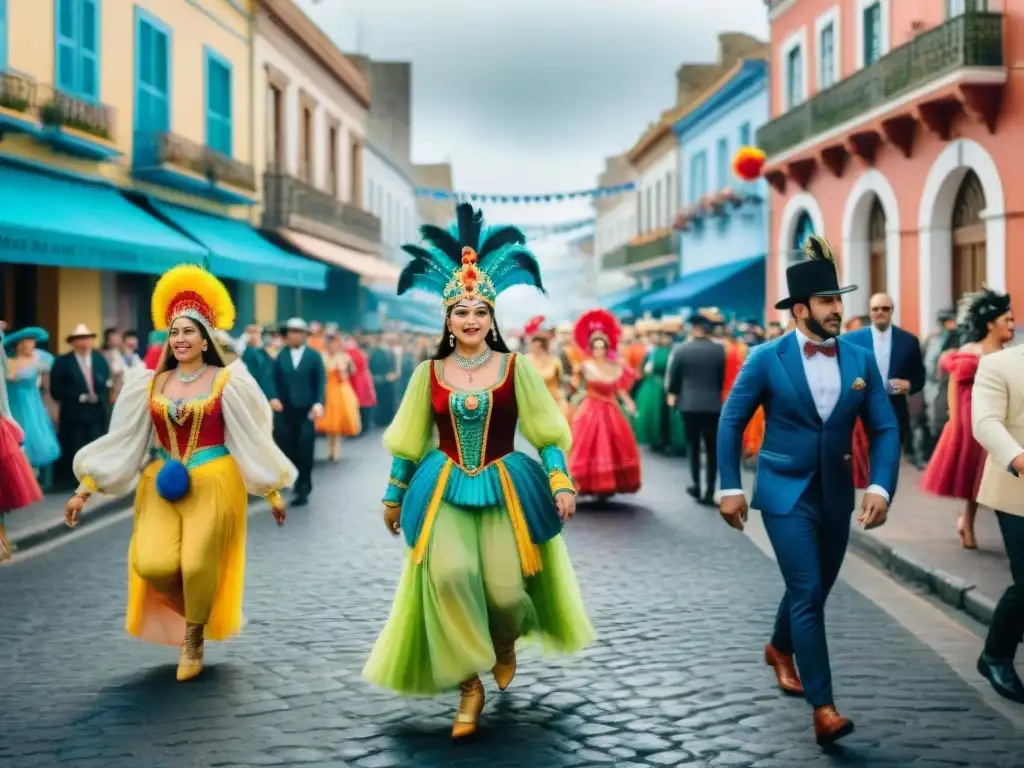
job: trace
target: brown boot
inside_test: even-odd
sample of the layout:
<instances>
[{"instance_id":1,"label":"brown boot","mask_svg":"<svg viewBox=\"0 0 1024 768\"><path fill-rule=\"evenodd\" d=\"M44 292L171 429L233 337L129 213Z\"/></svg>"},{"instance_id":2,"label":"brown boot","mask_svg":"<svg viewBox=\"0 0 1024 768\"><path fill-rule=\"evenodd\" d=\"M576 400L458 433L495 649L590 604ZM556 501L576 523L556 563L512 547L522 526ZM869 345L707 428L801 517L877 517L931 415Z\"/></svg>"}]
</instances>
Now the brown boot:
<instances>
[{"instance_id":1,"label":"brown boot","mask_svg":"<svg viewBox=\"0 0 1024 768\"><path fill-rule=\"evenodd\" d=\"M452 739L457 741L466 739L476 733L480 716L485 703L484 690L479 677L475 676L460 684L460 691L461 697L459 707L453 723L452 734Z\"/></svg>"},{"instance_id":2,"label":"brown boot","mask_svg":"<svg viewBox=\"0 0 1024 768\"><path fill-rule=\"evenodd\" d=\"M181 682L193 679L199 675L202 670L204 653L204 625L200 624L188 623L186 627L186 635L180 651L177 673L177 680Z\"/></svg>"},{"instance_id":3,"label":"brown boot","mask_svg":"<svg viewBox=\"0 0 1024 768\"><path fill-rule=\"evenodd\" d=\"M517 667L517 660L514 643L495 647L496 661L492 669L492 673L499 690L504 691L511 683L515 675Z\"/></svg>"},{"instance_id":4,"label":"brown boot","mask_svg":"<svg viewBox=\"0 0 1024 768\"><path fill-rule=\"evenodd\" d=\"M781 690L787 694L795 696L804 696L804 689L795 667L793 654L785 654L779 651L770 643L765 646L765 663L774 668L778 684Z\"/></svg>"},{"instance_id":5,"label":"brown boot","mask_svg":"<svg viewBox=\"0 0 1024 768\"><path fill-rule=\"evenodd\" d=\"M813 716L813 724L816 740L819 745L825 745L830 744L853 732L854 726L852 721L840 715L834 705L825 705L814 709Z\"/></svg>"}]
</instances>

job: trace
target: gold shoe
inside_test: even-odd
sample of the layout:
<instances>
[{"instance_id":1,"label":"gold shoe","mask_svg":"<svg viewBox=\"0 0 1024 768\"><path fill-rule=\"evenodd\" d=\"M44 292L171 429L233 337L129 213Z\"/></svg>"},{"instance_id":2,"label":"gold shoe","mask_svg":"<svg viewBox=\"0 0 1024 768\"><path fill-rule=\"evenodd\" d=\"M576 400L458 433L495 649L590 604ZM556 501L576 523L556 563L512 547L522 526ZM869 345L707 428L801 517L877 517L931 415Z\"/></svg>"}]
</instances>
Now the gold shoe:
<instances>
[{"instance_id":1,"label":"gold shoe","mask_svg":"<svg viewBox=\"0 0 1024 768\"><path fill-rule=\"evenodd\" d=\"M517 661L514 643L506 647L496 648L496 662L492 668L492 673L499 690L504 691L511 683L515 675L517 667Z\"/></svg>"},{"instance_id":2,"label":"gold shoe","mask_svg":"<svg viewBox=\"0 0 1024 768\"><path fill-rule=\"evenodd\" d=\"M198 676L202 670L203 664L204 649L203 624L187 624L185 638L180 652L177 673L177 680L181 682L191 680Z\"/></svg>"},{"instance_id":3,"label":"gold shoe","mask_svg":"<svg viewBox=\"0 0 1024 768\"><path fill-rule=\"evenodd\" d=\"M461 697L459 707L453 723L452 738L455 741L466 739L476 733L480 716L484 707L485 700L483 687L479 677L474 677L460 684Z\"/></svg>"}]
</instances>

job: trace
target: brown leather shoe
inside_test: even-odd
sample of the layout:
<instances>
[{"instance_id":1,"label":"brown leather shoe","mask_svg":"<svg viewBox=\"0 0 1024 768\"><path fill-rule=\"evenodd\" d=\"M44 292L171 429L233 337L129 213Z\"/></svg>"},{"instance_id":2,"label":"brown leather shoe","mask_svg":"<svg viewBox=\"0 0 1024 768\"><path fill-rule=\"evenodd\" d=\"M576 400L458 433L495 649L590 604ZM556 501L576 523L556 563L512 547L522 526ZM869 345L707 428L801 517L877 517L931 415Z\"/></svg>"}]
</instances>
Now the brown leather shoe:
<instances>
[{"instance_id":1,"label":"brown leather shoe","mask_svg":"<svg viewBox=\"0 0 1024 768\"><path fill-rule=\"evenodd\" d=\"M825 745L830 744L853 732L854 726L852 721L840 715L833 705L827 705L813 709L813 724L816 740L819 745Z\"/></svg>"},{"instance_id":2,"label":"brown leather shoe","mask_svg":"<svg viewBox=\"0 0 1024 768\"><path fill-rule=\"evenodd\" d=\"M778 684L782 691L789 695L798 696L804 696L804 689L795 667L793 654L784 654L769 643L765 648L765 663L774 668Z\"/></svg>"}]
</instances>

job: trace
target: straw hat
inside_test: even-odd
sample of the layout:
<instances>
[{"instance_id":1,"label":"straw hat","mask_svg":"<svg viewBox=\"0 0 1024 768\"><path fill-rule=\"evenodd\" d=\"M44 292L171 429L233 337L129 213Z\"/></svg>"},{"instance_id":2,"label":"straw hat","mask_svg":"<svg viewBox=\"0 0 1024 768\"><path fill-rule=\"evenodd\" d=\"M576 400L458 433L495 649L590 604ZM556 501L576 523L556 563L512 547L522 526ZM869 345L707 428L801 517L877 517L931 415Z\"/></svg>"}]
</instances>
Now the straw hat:
<instances>
[{"instance_id":1,"label":"straw hat","mask_svg":"<svg viewBox=\"0 0 1024 768\"><path fill-rule=\"evenodd\" d=\"M75 340L85 338L96 338L97 334L93 332L83 323L79 323L74 328L71 333L67 336L66 341L70 343Z\"/></svg>"}]
</instances>

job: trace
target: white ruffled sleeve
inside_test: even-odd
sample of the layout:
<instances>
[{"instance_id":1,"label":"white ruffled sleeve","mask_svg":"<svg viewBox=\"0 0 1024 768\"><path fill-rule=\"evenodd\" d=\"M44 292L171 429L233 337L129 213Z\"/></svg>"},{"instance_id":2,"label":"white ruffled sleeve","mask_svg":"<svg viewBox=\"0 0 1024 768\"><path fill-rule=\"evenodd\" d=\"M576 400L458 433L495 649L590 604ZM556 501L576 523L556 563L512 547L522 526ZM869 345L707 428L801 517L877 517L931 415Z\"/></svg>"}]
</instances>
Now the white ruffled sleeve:
<instances>
[{"instance_id":1,"label":"white ruffled sleeve","mask_svg":"<svg viewBox=\"0 0 1024 768\"><path fill-rule=\"evenodd\" d=\"M153 371L143 368L129 371L114 406L109 428L106 434L78 450L73 461L73 471L80 483L79 492L121 495L133 490L139 478L143 465L147 462L153 438L153 427L150 414L149 399L153 377Z\"/></svg>"},{"instance_id":2,"label":"white ruffled sleeve","mask_svg":"<svg viewBox=\"0 0 1024 768\"><path fill-rule=\"evenodd\" d=\"M226 429L225 444L241 471L247 491L253 495L267 497L272 504L278 502L277 495L281 489L292 486L297 476L297 470L276 444L273 437L273 415L267 399L250 373L240 359L228 366L229 374L222 393L222 407Z\"/></svg>"}]
</instances>

